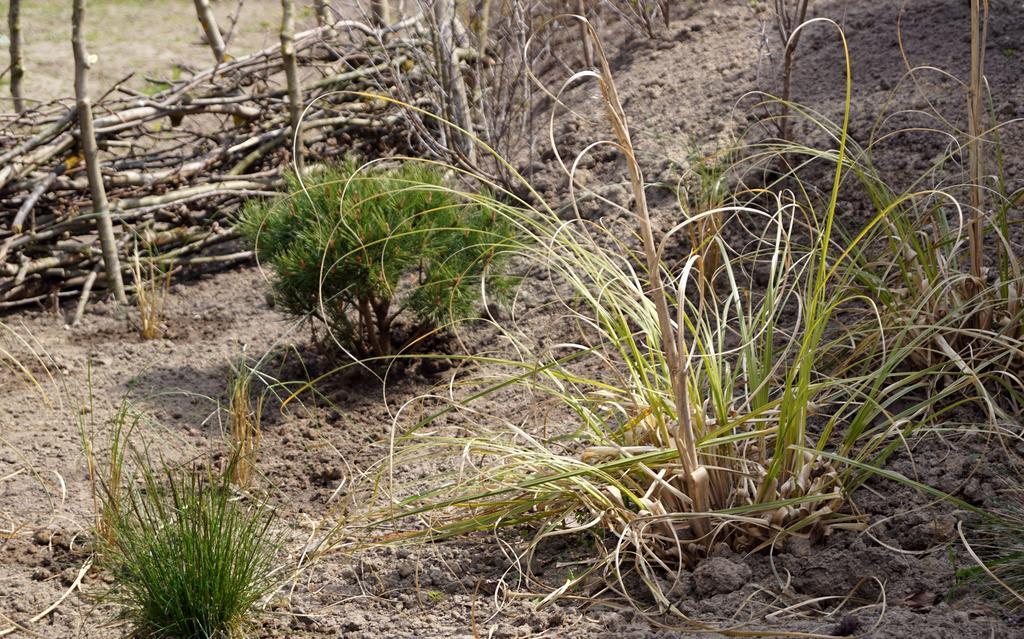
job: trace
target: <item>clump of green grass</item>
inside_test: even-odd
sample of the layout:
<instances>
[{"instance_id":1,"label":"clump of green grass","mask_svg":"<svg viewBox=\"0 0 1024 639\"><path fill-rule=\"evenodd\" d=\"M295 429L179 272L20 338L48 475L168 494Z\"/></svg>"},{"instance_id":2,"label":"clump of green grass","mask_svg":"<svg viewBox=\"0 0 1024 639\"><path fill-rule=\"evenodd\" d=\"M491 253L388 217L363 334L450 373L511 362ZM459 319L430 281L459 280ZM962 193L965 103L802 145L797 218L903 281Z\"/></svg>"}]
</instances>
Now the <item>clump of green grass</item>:
<instances>
[{"instance_id":1,"label":"clump of green grass","mask_svg":"<svg viewBox=\"0 0 1024 639\"><path fill-rule=\"evenodd\" d=\"M271 203L250 205L244 212L241 229L254 245L259 259L274 268L273 292L278 303L291 314L316 317L325 323L339 346L358 358L391 356L409 348L430 333L472 316L479 307L483 290L496 297L507 291L511 281L501 273L512 228L500 217L469 199L456 197L434 167L418 163L406 163L394 169L361 166L351 161L341 165L326 167L301 181L289 178L290 194Z\"/></svg>"},{"instance_id":2,"label":"clump of green grass","mask_svg":"<svg viewBox=\"0 0 1024 639\"><path fill-rule=\"evenodd\" d=\"M110 514L108 530L97 538L99 564L110 573L114 583L107 598L120 606L120 620L128 626L128 636L140 639L239 639L250 635L260 601L277 587L279 574L275 563L280 544L272 529L274 512L262 503L245 501L230 489L229 473L219 476L193 469L153 468L145 454L136 454L134 465L139 474L138 483L126 483L117 497L117 507L103 509Z\"/></svg>"}]
</instances>

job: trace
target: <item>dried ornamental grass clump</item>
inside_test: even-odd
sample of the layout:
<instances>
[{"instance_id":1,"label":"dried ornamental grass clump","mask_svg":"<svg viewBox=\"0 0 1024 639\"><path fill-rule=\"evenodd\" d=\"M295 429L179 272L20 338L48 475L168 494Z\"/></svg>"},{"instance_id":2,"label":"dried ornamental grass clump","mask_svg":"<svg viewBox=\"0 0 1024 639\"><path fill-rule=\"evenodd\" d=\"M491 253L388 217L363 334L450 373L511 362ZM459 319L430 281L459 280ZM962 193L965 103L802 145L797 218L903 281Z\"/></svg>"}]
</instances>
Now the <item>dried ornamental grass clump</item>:
<instances>
[{"instance_id":1,"label":"dried ornamental grass clump","mask_svg":"<svg viewBox=\"0 0 1024 639\"><path fill-rule=\"evenodd\" d=\"M857 244L841 245L833 232L846 149L846 118L837 134L839 160L830 195L818 210L791 192L741 191L715 199L714 209L688 211L679 224L656 237L646 199L646 186L612 76L599 41L594 37L599 69L573 75L598 84L615 139L609 145L624 155L633 194L632 228L560 217L523 181L538 205L532 206L508 193L486 205L518 226L530 241L519 249L547 272L558 291L571 290L562 311L582 331L578 341L532 354L528 342L514 343L523 358L499 362L519 372L483 388L473 382L469 396L431 414L395 439L394 452L383 466L393 475L373 482L375 502L367 516L373 539L390 542L443 537L519 525L534 531L526 555L548 538L568 534L589 536L595 555L564 584L552 586L555 597L600 575L614 591L632 597L639 582L659 611L682 615L663 590L664 576L691 567L722 544L742 553L766 549L793 534L817 540L839 529L862 529L865 521L844 511L851 490L882 463L914 425L923 408L907 400L921 384L921 378L897 374L913 346L890 349L865 359L834 315L849 301L846 265ZM575 421L568 431L548 439L530 428L531 415L511 422L472 404L516 384L526 392L549 398ZM416 482L397 470L448 455L456 470ZM675 266L663 257L667 244L693 233L692 253ZM724 229L750 231L746 241L726 243ZM439 418L461 413L457 432L442 428ZM848 118L850 83L845 93Z\"/></svg>"},{"instance_id":2,"label":"dried ornamental grass clump","mask_svg":"<svg viewBox=\"0 0 1024 639\"><path fill-rule=\"evenodd\" d=\"M233 456L233 462L230 468L231 480L241 488L248 488L254 476L258 472L257 465L260 443L264 396L260 395L253 401L252 382L255 373L243 359L231 365L228 382L227 433Z\"/></svg>"},{"instance_id":3,"label":"dried ornamental grass clump","mask_svg":"<svg viewBox=\"0 0 1024 639\"><path fill-rule=\"evenodd\" d=\"M170 288L171 274L170 268L162 268L156 257L152 256L142 259L137 248L133 254L130 266L134 284L135 299L138 311L139 331L142 338L147 340L156 339L164 332L165 308Z\"/></svg>"}]
</instances>

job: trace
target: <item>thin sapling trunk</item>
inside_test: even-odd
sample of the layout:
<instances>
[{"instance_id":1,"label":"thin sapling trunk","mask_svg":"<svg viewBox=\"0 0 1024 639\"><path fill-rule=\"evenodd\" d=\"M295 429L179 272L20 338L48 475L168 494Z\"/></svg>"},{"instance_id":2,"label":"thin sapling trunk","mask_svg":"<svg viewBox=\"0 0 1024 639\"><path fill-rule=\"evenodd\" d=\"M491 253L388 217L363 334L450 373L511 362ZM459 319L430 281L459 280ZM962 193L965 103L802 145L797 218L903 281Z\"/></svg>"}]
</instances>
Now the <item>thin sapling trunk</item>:
<instances>
[{"instance_id":1,"label":"thin sapling trunk","mask_svg":"<svg viewBox=\"0 0 1024 639\"><path fill-rule=\"evenodd\" d=\"M787 141L792 141L792 125L789 117L793 68L795 64L796 52L801 33L797 28L805 21L809 0L799 0L796 9L795 15L790 13L787 4L787 0L775 0L777 26L784 46L782 100L780 115L780 136Z\"/></svg>"},{"instance_id":2,"label":"thin sapling trunk","mask_svg":"<svg viewBox=\"0 0 1024 639\"><path fill-rule=\"evenodd\" d=\"M455 14L453 0L436 0L433 4L434 21L436 25L434 53L437 59L437 68L440 70L451 111L449 118L461 131L453 127L448 127L453 148L463 155L470 167L476 163L476 146L466 132L473 130L467 90L457 54Z\"/></svg>"},{"instance_id":3,"label":"thin sapling trunk","mask_svg":"<svg viewBox=\"0 0 1024 639\"><path fill-rule=\"evenodd\" d=\"M225 62L226 48L225 43L218 26L210 4L209 0L194 0L198 18L214 56L216 62L219 64Z\"/></svg>"},{"instance_id":4,"label":"thin sapling trunk","mask_svg":"<svg viewBox=\"0 0 1024 639\"><path fill-rule=\"evenodd\" d=\"M294 160L296 172L301 175L304 169L303 144L301 128L302 102L303 102L302 91L298 76L298 67L294 41L294 0L282 0L282 21L280 34L281 52L288 88L289 114L293 143Z\"/></svg>"},{"instance_id":5,"label":"thin sapling trunk","mask_svg":"<svg viewBox=\"0 0 1024 639\"><path fill-rule=\"evenodd\" d=\"M74 0L73 5L72 23L73 29L72 38L75 63L75 87L77 103L77 114L80 127L79 141L85 160L93 205L108 283L118 303L127 304L118 255L118 251L102 176L100 170L92 113L91 101L88 90L87 75L91 61L85 46L84 25L85 20L86 0Z\"/></svg>"},{"instance_id":6,"label":"thin sapling trunk","mask_svg":"<svg viewBox=\"0 0 1024 639\"><path fill-rule=\"evenodd\" d=\"M20 0L10 0L8 15L9 37L10 68L11 74L10 87L15 113L22 113L25 109L25 104L23 92L23 86L24 70L22 52L22 41L20 23Z\"/></svg>"}]
</instances>

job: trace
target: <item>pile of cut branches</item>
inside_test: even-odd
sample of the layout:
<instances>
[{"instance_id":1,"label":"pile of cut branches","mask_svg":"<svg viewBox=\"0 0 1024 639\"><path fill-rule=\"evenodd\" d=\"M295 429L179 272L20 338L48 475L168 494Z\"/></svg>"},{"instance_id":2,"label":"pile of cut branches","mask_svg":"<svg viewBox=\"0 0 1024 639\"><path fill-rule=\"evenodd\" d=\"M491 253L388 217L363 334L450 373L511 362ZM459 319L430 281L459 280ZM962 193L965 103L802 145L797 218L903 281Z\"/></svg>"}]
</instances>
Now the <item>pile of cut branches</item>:
<instances>
[{"instance_id":1,"label":"pile of cut branches","mask_svg":"<svg viewBox=\"0 0 1024 639\"><path fill-rule=\"evenodd\" d=\"M167 269L248 259L250 252L233 252L222 243L237 237L229 221L244 199L269 195L283 187L282 172L290 166L296 149L311 163L355 153L364 156L408 151L409 139L396 108L384 101L354 92L385 93L399 80L405 93L425 80L404 52L422 46L423 27L415 17L381 29L346 20L293 35L303 111L300 142L291 132L296 105L287 88L285 47L275 46L201 70L185 70L183 79L146 78L151 91L134 91L122 80L95 101L92 107L100 167L122 257L143 251ZM75 100L67 99L36 106L19 114L0 114L0 308L77 296L87 299L92 286L106 286L100 249Z\"/></svg>"}]
</instances>

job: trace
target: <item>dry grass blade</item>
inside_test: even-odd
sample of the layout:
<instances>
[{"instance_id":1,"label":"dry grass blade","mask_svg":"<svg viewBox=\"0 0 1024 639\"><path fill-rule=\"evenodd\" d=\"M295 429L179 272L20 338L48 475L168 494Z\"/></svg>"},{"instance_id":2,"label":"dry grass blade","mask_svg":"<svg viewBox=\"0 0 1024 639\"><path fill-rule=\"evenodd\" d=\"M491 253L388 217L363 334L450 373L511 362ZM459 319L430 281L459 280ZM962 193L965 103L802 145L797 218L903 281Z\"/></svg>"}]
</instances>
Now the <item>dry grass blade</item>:
<instances>
[{"instance_id":1,"label":"dry grass blade","mask_svg":"<svg viewBox=\"0 0 1024 639\"><path fill-rule=\"evenodd\" d=\"M1024 611L1024 491L1019 483L1019 469L1004 480L1001 489L997 490L994 501L998 504L986 517L976 519L965 526L963 521L958 522L957 531L964 548L977 567L959 571L959 576L969 583L989 581L994 584L990 590L1014 612ZM1021 435L1015 436L1019 441Z\"/></svg>"},{"instance_id":2,"label":"dry grass blade","mask_svg":"<svg viewBox=\"0 0 1024 639\"><path fill-rule=\"evenodd\" d=\"M707 470L701 467L697 454L688 384L689 351L683 331L684 324L673 325L669 309L668 295L662 277L661 257L654 236L646 196L646 185L641 168L635 156L633 143L606 54L596 31L587 23L590 37L595 45L600 71L597 77L620 151L624 154L635 203L635 212L650 280L650 293L656 308L662 348L667 364L677 411L678 426L675 435L689 495L697 512L706 512L709 507ZM704 525L697 519L698 528ZM679 287L685 286L685 278Z\"/></svg>"},{"instance_id":3,"label":"dry grass blade","mask_svg":"<svg viewBox=\"0 0 1024 639\"><path fill-rule=\"evenodd\" d=\"M140 422L141 414L135 411L127 402L123 402L111 421L110 430L103 442L98 439L95 430L88 430L83 422L79 426L94 511L94 531L97 539L113 544L118 520L123 515L125 482L127 470L126 464L133 434Z\"/></svg>"},{"instance_id":4,"label":"dry grass blade","mask_svg":"<svg viewBox=\"0 0 1024 639\"><path fill-rule=\"evenodd\" d=\"M28 634L35 634L27 624L31 624L36 623L45 618L58 608L75 590L80 588L83 580L92 567L92 559L89 559L81 566L75 579L59 598L52 603L46 608L29 619L26 623L16 624L9 627L0 629L0 637L6 636L19 631Z\"/></svg>"}]
</instances>

